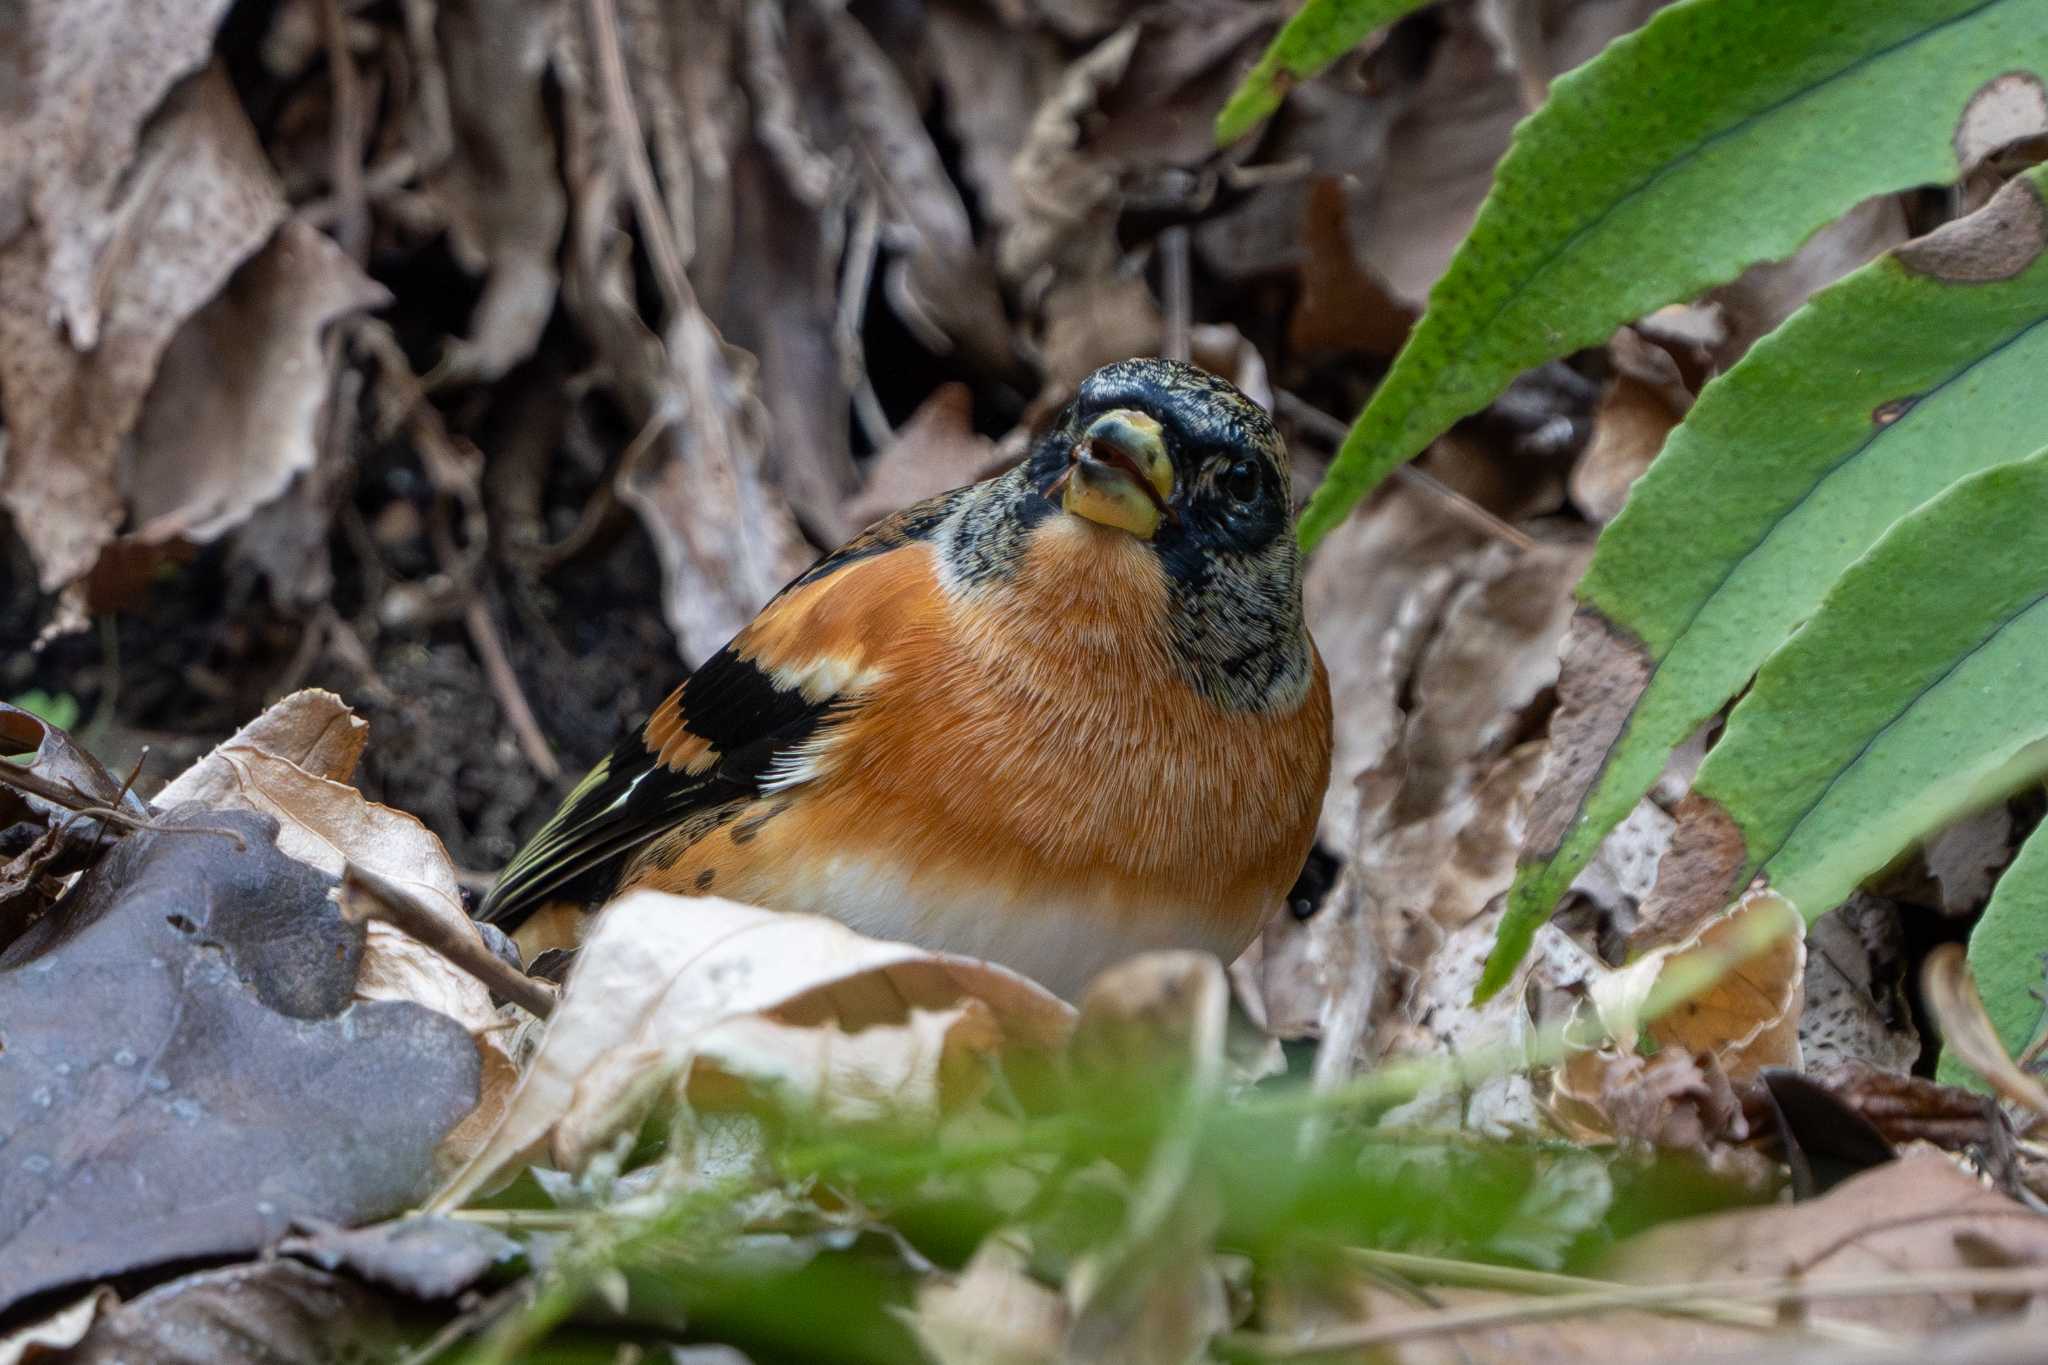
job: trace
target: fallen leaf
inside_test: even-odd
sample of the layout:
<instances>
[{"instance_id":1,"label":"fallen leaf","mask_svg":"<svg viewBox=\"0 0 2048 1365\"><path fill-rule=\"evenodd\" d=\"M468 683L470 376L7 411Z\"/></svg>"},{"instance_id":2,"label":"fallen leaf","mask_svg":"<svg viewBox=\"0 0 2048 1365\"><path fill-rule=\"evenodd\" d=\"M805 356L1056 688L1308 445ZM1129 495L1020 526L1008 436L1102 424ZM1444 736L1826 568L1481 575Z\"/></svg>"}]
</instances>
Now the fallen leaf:
<instances>
[{"instance_id":1,"label":"fallen leaf","mask_svg":"<svg viewBox=\"0 0 2048 1365\"><path fill-rule=\"evenodd\" d=\"M156 378L126 446L122 484L139 541L210 541L245 521L255 509L280 497L293 480L311 470L317 457L321 413L333 382L321 334L337 318L390 303L390 293L363 274L329 239L296 218L285 223L262 251L239 268L221 293L184 324L163 353Z\"/></svg>"},{"instance_id":2,"label":"fallen leaf","mask_svg":"<svg viewBox=\"0 0 2048 1365\"><path fill-rule=\"evenodd\" d=\"M328 1272L343 1270L360 1279L422 1301L449 1299L474 1285L492 1270L521 1256L521 1246L503 1233L474 1221L415 1215L359 1228L321 1225L286 1239L277 1246L278 1255L295 1257Z\"/></svg>"},{"instance_id":3,"label":"fallen leaf","mask_svg":"<svg viewBox=\"0 0 2048 1365\"><path fill-rule=\"evenodd\" d=\"M60 1310L0 1337L0 1365L15 1365L67 1350L79 1342L98 1318L119 1306L119 1298L110 1290L101 1286Z\"/></svg>"},{"instance_id":4,"label":"fallen leaf","mask_svg":"<svg viewBox=\"0 0 2048 1365\"><path fill-rule=\"evenodd\" d=\"M257 811L278 821L277 846L288 855L337 879L349 863L372 870L412 892L450 934L478 937L478 929L465 910L453 866L439 839L412 815L365 800L356 788L321 774L352 772L366 740L366 727L332 694L310 688L282 699L166 787L158 802L196 800L213 809ZM485 1070L475 1113L449 1140L443 1159L452 1164L466 1157L475 1136L490 1126L509 1098L516 1073L506 1045L504 1025L486 987L440 955L383 921L372 921L354 985L357 1000L411 1001L459 1022L475 1040ZM293 756L315 765L309 772Z\"/></svg>"},{"instance_id":5,"label":"fallen leaf","mask_svg":"<svg viewBox=\"0 0 2048 1365\"><path fill-rule=\"evenodd\" d=\"M1794 1277L1815 1286L1874 1274L1910 1278L1914 1272L1964 1268L1972 1264L1961 1244L1965 1237L1988 1237L2015 1262L2048 1256L2048 1228L2038 1215L1980 1183L1940 1155L1915 1151L1851 1179L1818 1200L1740 1210L1669 1223L1617 1244L1604 1259L1614 1272L1635 1282L1682 1285L1736 1277ZM1797 1310L1807 1318L1856 1324L1900 1335L1930 1331L1972 1314L1974 1306L1968 1293L1897 1293L1848 1299L1811 1299Z\"/></svg>"},{"instance_id":6,"label":"fallen leaf","mask_svg":"<svg viewBox=\"0 0 2048 1365\"><path fill-rule=\"evenodd\" d=\"M860 492L846 503L838 521L838 534L844 539L886 515L915 502L987 476L995 459L994 443L974 431L970 422L972 393L964 384L950 383L938 387L896 431L894 440L867 463L866 481Z\"/></svg>"},{"instance_id":7,"label":"fallen leaf","mask_svg":"<svg viewBox=\"0 0 2048 1365\"><path fill-rule=\"evenodd\" d=\"M869 1114L893 1096L900 1120L928 1120L951 1099L945 1084L996 1044L1049 1050L1064 1041L1072 1009L1026 979L991 964L864 938L832 920L768 911L715 898L682 898L642 890L612 903L599 912L535 1057L490 1137L431 1202L435 1210L455 1207L547 1142L555 1165L577 1171L611 1135L634 1123L664 1093L694 1091L700 1060L708 1090L720 1075L762 1084L785 1102L829 1114L840 1104Z\"/></svg>"},{"instance_id":8,"label":"fallen leaf","mask_svg":"<svg viewBox=\"0 0 2048 1365\"><path fill-rule=\"evenodd\" d=\"M0 250L0 394L10 433L8 459L0 475L0 499L35 558L41 590L50 593L85 574L117 531L125 510L117 490L116 458L141 409L165 348L179 329L265 241L286 211L274 177L225 73L216 66L178 87L147 126L131 165L125 158L108 189L118 196L93 218L92 248L67 238L53 245L34 232L22 232ZM79 269L89 274L99 307L86 309L76 294ZM86 109L64 88L44 105ZM109 16L105 25L133 38L126 20ZM43 222L78 223L75 212ZM97 27L88 21L77 29L81 37Z\"/></svg>"},{"instance_id":9,"label":"fallen leaf","mask_svg":"<svg viewBox=\"0 0 2048 1365\"><path fill-rule=\"evenodd\" d=\"M510 5L474 0L440 0L432 12L443 62L452 147L428 185L447 217L450 245L463 269L485 276L483 292L471 314L466 336L451 339L442 362L451 379L490 382L532 354L555 304L558 285L556 257L567 214L544 87L554 33L565 17L559 0L542 0Z\"/></svg>"},{"instance_id":10,"label":"fallen leaf","mask_svg":"<svg viewBox=\"0 0 2048 1365\"><path fill-rule=\"evenodd\" d=\"M1951 943L1938 946L1928 957L1922 969L1922 990L1929 1010L1942 1036L1943 1043L2005 1099L2040 1119L2048 1117L2048 1088L2014 1062L1998 1035L1977 992L1963 946Z\"/></svg>"},{"instance_id":11,"label":"fallen leaf","mask_svg":"<svg viewBox=\"0 0 2048 1365\"><path fill-rule=\"evenodd\" d=\"M146 1360L155 1365L218 1365L226 1358L272 1365L328 1365L337 1360L386 1359L407 1342L407 1333L389 1300L364 1286L290 1260L267 1260L196 1273L155 1288L101 1318L67 1359L80 1365L123 1365Z\"/></svg>"},{"instance_id":12,"label":"fallen leaf","mask_svg":"<svg viewBox=\"0 0 2048 1365\"><path fill-rule=\"evenodd\" d=\"M460 1024L411 1003L352 999L363 937L327 898L330 880L278 850L273 822L247 813L181 808L169 823L231 830L243 840L187 830L133 832L86 874L62 907L0 954L0 1113L12 1175L0 1191L0 1305L68 1284L173 1261L248 1253L277 1239L297 1216L352 1223L396 1213L421 1194L436 1143L477 1101L478 1051Z\"/></svg>"},{"instance_id":13,"label":"fallen leaf","mask_svg":"<svg viewBox=\"0 0 2048 1365\"><path fill-rule=\"evenodd\" d=\"M1031 1278L1025 1253L1000 1231L985 1237L959 1275L933 1276L918 1287L914 1307L905 1314L921 1346L936 1365L1059 1365L1068 1323L1068 1310L1059 1292Z\"/></svg>"},{"instance_id":14,"label":"fallen leaf","mask_svg":"<svg viewBox=\"0 0 2048 1365\"><path fill-rule=\"evenodd\" d=\"M1905 976L1909 957L1899 905L1861 892L1815 921L1808 931L1803 1005L1799 1029L1802 1059L1810 1073L1853 1060L1902 1077L1918 1062L1922 1045Z\"/></svg>"},{"instance_id":15,"label":"fallen leaf","mask_svg":"<svg viewBox=\"0 0 2048 1365\"><path fill-rule=\"evenodd\" d=\"M170 781L155 797L155 804L168 808L193 802L208 806L229 804L239 786L238 774L224 752L230 749L255 749L293 764L311 776L337 782L351 781L367 742L368 726L334 692L311 688L295 692L273 703L214 750Z\"/></svg>"},{"instance_id":16,"label":"fallen leaf","mask_svg":"<svg viewBox=\"0 0 2048 1365\"><path fill-rule=\"evenodd\" d=\"M1598 974L1587 983L1588 1000L1602 1033L1623 1051L1632 1050L1645 1032L1661 1046L1712 1055L1733 1083L1745 1082L1766 1066L1800 1066L1798 1027L1802 1009L1806 952L1803 920L1789 902L1767 890L1748 893L1735 905L1700 925L1683 940L1649 951L1625 967ZM1677 989L1685 997L1646 1017L1645 1010Z\"/></svg>"}]
</instances>

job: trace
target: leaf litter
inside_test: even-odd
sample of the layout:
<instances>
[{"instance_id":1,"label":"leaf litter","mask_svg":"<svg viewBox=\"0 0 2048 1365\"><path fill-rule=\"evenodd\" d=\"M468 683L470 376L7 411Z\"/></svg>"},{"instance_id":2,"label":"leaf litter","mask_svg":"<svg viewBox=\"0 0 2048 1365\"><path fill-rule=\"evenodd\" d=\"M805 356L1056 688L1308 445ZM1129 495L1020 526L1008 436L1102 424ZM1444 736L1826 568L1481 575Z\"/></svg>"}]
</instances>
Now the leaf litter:
<instances>
[{"instance_id":1,"label":"leaf litter","mask_svg":"<svg viewBox=\"0 0 2048 1365\"><path fill-rule=\"evenodd\" d=\"M1234 970L1164 954L1127 965L1074 1010L1006 972L728 903L641 897L610 907L572 962L545 1024L461 968L495 952L463 914L467 890L613 736L815 554L882 512L1001 467L1096 363L1180 346L1276 409L1310 488L1335 415L1360 408L1470 222L1515 123L1560 72L1648 18L1652 4L1435 5L1291 92L1256 137L1216 153L1208 129L1288 7L1095 3L891 6L555 3L195 8L96 0L90 21L30 0L24 97L0 108L0 491L12 517L3 621L56 642L0 672L0 696L81 691L100 708L77 739L15 708L0 723L59 799L0 785L0 989L59 991L66 1008L0 1010L0 1080L176 1000L188 1027L160 1030L167 1088L116 1114L121 1067L74 1070L49 1087L51 1119L105 1140L77 1171L128 1178L119 1218L67 1197L67 1223L11 1231L63 1242L0 1348L175 1360L227 1330L283 1359L316 1358L342 1316L369 1341L476 1338L486 1360L567 1320L692 1352L817 1347L733 1286L840 1287L846 1359L1167 1361L1378 1343L1388 1359L1646 1358L1856 1337L1874 1310L1921 1334L2034 1293L2037 1090L2002 985L1996 1026L1949 955L1925 978L1943 1049L1994 1081L2005 1110L1921 1075L1936 1043L1914 1023L1915 916L1976 914L2039 812L2029 799L1956 825L1801 938L1771 896L1705 897L1732 849L1685 799L1713 725L1663 769L1575 878L1529 969L1485 1006L1471 1000L1519 856L1555 845L1556 791L1588 776L1549 744L1635 692L1629 640L1572 613L1587 554L1703 389L1819 289L1933 224L1912 195L1874 197L1799 249L1518 382L1338 527L1310 563L1309 611L1338 695L1338 743L1316 866ZM87 665L86 612L159 600L247 618L147 685ZM2038 87L2009 80L1970 105L1954 153L1972 172L1952 209L1999 205L2000 150L2034 132ZM1750 1208L1829 1154L1814 1134L1848 1115L1903 1153L1817 1199ZM2005 284L2013 266L1964 230L1896 252L1907 271ZM90 985L93 954L150 941L177 970L154 993ZM193 763L168 786L122 781L145 741ZM1268 1075L1247 1017L1290 1045L1292 1078ZM1740 955L1737 968L1667 1009L1675 980ZM225 1129L220 1077L264 1094ZM391 1128L323 1166L320 1142ZM1903 1294L1898 1267L1955 1290ZM1889 1215L1925 1207L1926 1237Z\"/></svg>"}]
</instances>

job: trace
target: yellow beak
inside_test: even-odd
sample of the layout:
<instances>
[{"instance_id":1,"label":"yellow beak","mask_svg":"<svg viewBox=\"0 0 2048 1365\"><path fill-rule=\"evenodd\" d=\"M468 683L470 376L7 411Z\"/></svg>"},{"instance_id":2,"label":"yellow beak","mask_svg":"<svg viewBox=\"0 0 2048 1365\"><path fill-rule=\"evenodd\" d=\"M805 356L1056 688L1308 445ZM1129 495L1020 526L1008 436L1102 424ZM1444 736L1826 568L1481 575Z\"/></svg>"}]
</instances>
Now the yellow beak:
<instances>
[{"instance_id":1,"label":"yellow beak","mask_svg":"<svg viewBox=\"0 0 2048 1365\"><path fill-rule=\"evenodd\" d=\"M1150 540L1162 520L1175 516L1169 504L1175 485L1173 468L1157 421L1143 413L1122 408L1097 416L1074 447L1072 460L1062 481L1061 506L1069 513Z\"/></svg>"}]
</instances>

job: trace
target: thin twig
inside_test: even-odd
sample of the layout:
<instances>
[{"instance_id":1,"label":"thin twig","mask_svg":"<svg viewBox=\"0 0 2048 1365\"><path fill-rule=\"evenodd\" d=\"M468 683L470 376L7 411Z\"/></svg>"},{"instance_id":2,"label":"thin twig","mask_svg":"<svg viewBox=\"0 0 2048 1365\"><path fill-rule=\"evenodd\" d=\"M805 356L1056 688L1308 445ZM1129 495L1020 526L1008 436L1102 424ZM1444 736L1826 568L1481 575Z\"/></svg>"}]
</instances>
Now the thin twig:
<instances>
[{"instance_id":1,"label":"thin twig","mask_svg":"<svg viewBox=\"0 0 2048 1365\"><path fill-rule=\"evenodd\" d=\"M353 54L349 48L348 26L340 0L321 0L321 17L327 49L333 98L331 140L331 177L337 209L334 235L345 253L359 262L366 258L370 225L363 170L359 157L362 122L362 97Z\"/></svg>"},{"instance_id":2,"label":"thin twig","mask_svg":"<svg viewBox=\"0 0 2048 1365\"><path fill-rule=\"evenodd\" d=\"M561 770L519 684L493 620L480 593L472 596L464 612L465 625L483 666L486 677L528 761L542 777L551 783L559 778Z\"/></svg>"},{"instance_id":3,"label":"thin twig","mask_svg":"<svg viewBox=\"0 0 2048 1365\"><path fill-rule=\"evenodd\" d=\"M614 0L585 0L608 121L619 153L623 156L636 217L647 240L653 270L671 314L681 305L688 287L681 256L654 175L624 65Z\"/></svg>"},{"instance_id":4,"label":"thin twig","mask_svg":"<svg viewBox=\"0 0 2048 1365\"><path fill-rule=\"evenodd\" d=\"M543 1020L551 1014L557 995L552 986L525 974L494 954L466 921L460 927L420 899L414 891L374 870L350 861L345 865L339 897L345 915L354 920L375 919L386 922L454 964L493 991Z\"/></svg>"},{"instance_id":5,"label":"thin twig","mask_svg":"<svg viewBox=\"0 0 2048 1365\"><path fill-rule=\"evenodd\" d=\"M1168 359L1186 363L1191 356L1191 271L1189 229L1182 224L1165 229L1159 236L1158 243L1161 264L1164 320L1162 343L1163 356Z\"/></svg>"},{"instance_id":6,"label":"thin twig","mask_svg":"<svg viewBox=\"0 0 2048 1365\"><path fill-rule=\"evenodd\" d=\"M1410 463L1395 466L1393 476L1415 488L1443 501L1448 510L1483 532L1525 551L1534 549L1536 544L1530 537L1476 502ZM1276 389L1275 396L1280 411L1318 438L1340 449L1348 431L1345 424L1289 391Z\"/></svg>"},{"instance_id":7,"label":"thin twig","mask_svg":"<svg viewBox=\"0 0 2048 1365\"><path fill-rule=\"evenodd\" d=\"M123 828L173 834L214 834L234 840L239 848L246 848L246 842L237 831L217 827L166 825L155 819L143 817L107 805L68 783L55 781L16 764L0 762L0 783L45 800L73 814L63 823L66 828L80 817L97 819Z\"/></svg>"}]
</instances>

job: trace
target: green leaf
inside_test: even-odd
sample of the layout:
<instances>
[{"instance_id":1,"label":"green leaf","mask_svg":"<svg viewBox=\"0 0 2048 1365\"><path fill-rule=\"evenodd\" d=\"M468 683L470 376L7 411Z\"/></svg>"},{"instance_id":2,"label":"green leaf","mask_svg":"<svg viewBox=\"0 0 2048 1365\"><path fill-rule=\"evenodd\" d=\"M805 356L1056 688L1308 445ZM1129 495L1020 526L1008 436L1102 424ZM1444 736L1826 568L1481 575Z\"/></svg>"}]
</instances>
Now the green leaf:
<instances>
[{"instance_id":1,"label":"green leaf","mask_svg":"<svg viewBox=\"0 0 2048 1365\"><path fill-rule=\"evenodd\" d=\"M2043 1023L2044 952L2048 952L2048 824L2037 829L1998 881L1992 896L1971 935L1967 952L1971 972L1994 1028L2009 1053L2016 1057L2035 1039ZM1938 1065L1937 1079L1948 1084L1988 1089L1975 1072L1944 1048Z\"/></svg>"},{"instance_id":2,"label":"green leaf","mask_svg":"<svg viewBox=\"0 0 2048 1365\"><path fill-rule=\"evenodd\" d=\"M1759 875L1811 921L1846 898L1862 879L1944 824L2048 771L2048 700L2041 687L2048 661L2048 450L1968 477L1900 521L1842 575L1811 619L1767 660L1698 773L1655 892L1655 917L1685 922L1718 909Z\"/></svg>"},{"instance_id":3,"label":"green leaf","mask_svg":"<svg viewBox=\"0 0 2048 1365\"><path fill-rule=\"evenodd\" d=\"M1215 134L1219 147L1238 139L1279 107L1291 81L1312 77L1377 30L1426 5L1430 0L1306 0L1234 91L1216 119Z\"/></svg>"},{"instance_id":4,"label":"green leaf","mask_svg":"<svg viewBox=\"0 0 2048 1365\"><path fill-rule=\"evenodd\" d=\"M1298 534L1311 547L1387 474L1460 418L1483 408L1519 371L1605 339L1616 325L1732 278L1749 263L1788 256L1815 229L1871 195L1953 178L2006 101L2048 66L2048 0L1691 0L1673 6L1553 85L1548 103L1520 125L1474 226L1433 291L1429 308L1359 419L1303 515Z\"/></svg>"},{"instance_id":5,"label":"green leaf","mask_svg":"<svg viewBox=\"0 0 2048 1365\"><path fill-rule=\"evenodd\" d=\"M1817 606L1831 582L1899 517L1962 477L2033 451L2048 435L2048 306L2048 168L2036 168L1978 213L1905 246L1823 291L1705 391L1603 535L1579 592L1585 607L1567 652L1552 762L1501 933L1502 977L1606 836L1656 780L1672 750L1740 690L1766 656Z\"/></svg>"}]
</instances>

